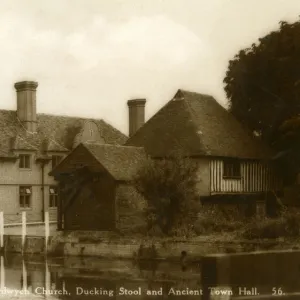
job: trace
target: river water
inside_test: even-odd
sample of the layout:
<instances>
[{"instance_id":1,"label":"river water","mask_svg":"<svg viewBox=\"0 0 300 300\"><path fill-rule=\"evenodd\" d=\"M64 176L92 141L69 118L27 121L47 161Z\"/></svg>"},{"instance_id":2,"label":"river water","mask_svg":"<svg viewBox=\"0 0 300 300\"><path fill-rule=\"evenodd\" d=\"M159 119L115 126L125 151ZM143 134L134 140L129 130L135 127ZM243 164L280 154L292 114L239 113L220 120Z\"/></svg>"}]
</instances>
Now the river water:
<instances>
[{"instance_id":1,"label":"river water","mask_svg":"<svg viewBox=\"0 0 300 300\"><path fill-rule=\"evenodd\" d=\"M36 255L25 257L10 254L0 259L0 299L22 300L47 299L51 300L64 299L133 299L137 300L166 299L188 300L193 299L210 300L249 299L300 299L300 294L292 296L286 294L300 291L300 267L294 258L294 262L278 272L274 271L256 272L251 278L242 273L251 268L237 270L238 266L232 271L232 277L238 285L229 287L221 285L206 296L204 291L208 289L201 284L205 281L205 275L201 273L200 263L195 262L182 266L179 262L154 262L146 261L142 262L127 260L114 260L92 257L45 257ZM261 298L261 294L270 295L266 298ZM223 275L227 273L225 266ZM240 295L239 290L244 292ZM252 293L247 295L246 291ZM278 296L275 297L274 290Z\"/></svg>"},{"instance_id":2,"label":"river water","mask_svg":"<svg viewBox=\"0 0 300 300\"><path fill-rule=\"evenodd\" d=\"M133 299L137 300L144 299L201 299L200 265L195 263L183 267L180 263L172 262L138 262L127 260L111 260L96 258L65 257L57 258L45 258L41 256L30 256L23 259L21 255L9 255L1 258L1 269L0 276L1 282L0 299L87 299Z\"/></svg>"}]
</instances>

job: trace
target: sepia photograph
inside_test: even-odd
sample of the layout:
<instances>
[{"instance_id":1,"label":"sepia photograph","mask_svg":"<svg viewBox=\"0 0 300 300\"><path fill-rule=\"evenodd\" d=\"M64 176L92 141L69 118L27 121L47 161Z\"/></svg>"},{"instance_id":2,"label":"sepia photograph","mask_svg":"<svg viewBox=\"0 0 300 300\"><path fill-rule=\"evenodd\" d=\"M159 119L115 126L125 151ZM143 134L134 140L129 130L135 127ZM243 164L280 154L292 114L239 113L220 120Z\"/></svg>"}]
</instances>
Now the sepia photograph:
<instances>
[{"instance_id":1,"label":"sepia photograph","mask_svg":"<svg viewBox=\"0 0 300 300\"><path fill-rule=\"evenodd\" d=\"M300 0L0 0L0 62L1 66L0 97L0 299L15 300L74 300L78 299L153 300L159 299L188 300L245 300L300 299Z\"/></svg>"}]
</instances>

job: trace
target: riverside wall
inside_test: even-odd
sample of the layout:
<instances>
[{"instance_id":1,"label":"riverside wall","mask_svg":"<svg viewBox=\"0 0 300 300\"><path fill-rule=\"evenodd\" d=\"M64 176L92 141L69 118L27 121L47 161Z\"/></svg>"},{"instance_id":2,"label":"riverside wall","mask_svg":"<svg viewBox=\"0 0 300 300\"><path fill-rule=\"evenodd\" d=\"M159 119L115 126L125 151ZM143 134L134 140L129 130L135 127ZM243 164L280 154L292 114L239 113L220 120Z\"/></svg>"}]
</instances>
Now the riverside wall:
<instances>
[{"instance_id":1,"label":"riverside wall","mask_svg":"<svg viewBox=\"0 0 300 300\"><path fill-rule=\"evenodd\" d=\"M81 233L82 235L59 233L57 235L50 237L47 246L44 237L35 237L27 236L23 248L22 245L22 236L4 236L4 246L2 251L6 252L27 253L46 253L53 256L94 256L111 258L138 259L179 259L184 251L188 258L196 260L205 255L215 253L235 253L259 251L272 250L282 250L289 249L295 250L300 249L300 243L294 241L290 241L279 239L273 240L251 241L245 241L213 240L209 237L204 237L192 239L156 238L135 237L133 238L114 236L103 236L95 234Z\"/></svg>"}]
</instances>

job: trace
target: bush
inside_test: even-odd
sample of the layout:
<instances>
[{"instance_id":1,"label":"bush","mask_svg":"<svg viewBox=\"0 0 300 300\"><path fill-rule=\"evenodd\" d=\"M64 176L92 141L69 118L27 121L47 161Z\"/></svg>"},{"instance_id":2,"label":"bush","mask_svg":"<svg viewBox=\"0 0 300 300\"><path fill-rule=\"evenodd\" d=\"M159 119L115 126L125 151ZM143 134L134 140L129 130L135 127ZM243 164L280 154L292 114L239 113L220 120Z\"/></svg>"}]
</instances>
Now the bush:
<instances>
[{"instance_id":1,"label":"bush","mask_svg":"<svg viewBox=\"0 0 300 300\"><path fill-rule=\"evenodd\" d=\"M186 227L190 227L193 223L198 210L199 201L196 190L197 176L197 171L198 165L192 160L177 154L168 159L158 160L149 159L141 166L136 175L134 181L137 190L144 196L147 201L148 206L147 215L148 225L150 232L153 227L158 226L164 234L171 235L177 232L181 228Z\"/></svg>"},{"instance_id":2,"label":"bush","mask_svg":"<svg viewBox=\"0 0 300 300\"><path fill-rule=\"evenodd\" d=\"M262 239L266 238L273 239L283 237L300 237L300 212L286 210L282 212L281 216L275 219L271 219L267 218L258 222L254 220L247 225L242 233L242 237L249 239Z\"/></svg>"},{"instance_id":3,"label":"bush","mask_svg":"<svg viewBox=\"0 0 300 300\"><path fill-rule=\"evenodd\" d=\"M184 225L174 228L170 233L172 236L179 237L189 238L197 236L195 230L194 225L188 224L186 225L184 227Z\"/></svg>"},{"instance_id":4,"label":"bush","mask_svg":"<svg viewBox=\"0 0 300 300\"><path fill-rule=\"evenodd\" d=\"M242 237L249 239L276 238L280 237L284 235L284 226L281 218L277 219L268 219L262 220L259 222L253 221L248 224L247 225L242 233Z\"/></svg>"},{"instance_id":5,"label":"bush","mask_svg":"<svg viewBox=\"0 0 300 300\"><path fill-rule=\"evenodd\" d=\"M239 208L230 206L224 207L219 206L221 205L208 205L202 207L197 220L195 223L195 231L198 235L203 234L207 234L225 232L232 232L242 227L245 222L241 215Z\"/></svg>"}]
</instances>

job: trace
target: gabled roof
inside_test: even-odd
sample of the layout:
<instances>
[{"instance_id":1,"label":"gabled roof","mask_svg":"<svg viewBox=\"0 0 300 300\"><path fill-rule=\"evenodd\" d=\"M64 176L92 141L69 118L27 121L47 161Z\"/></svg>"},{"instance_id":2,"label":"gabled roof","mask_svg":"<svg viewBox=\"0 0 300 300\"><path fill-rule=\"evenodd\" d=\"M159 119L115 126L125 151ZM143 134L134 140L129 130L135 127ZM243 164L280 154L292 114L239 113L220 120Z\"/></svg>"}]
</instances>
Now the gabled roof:
<instances>
[{"instance_id":1,"label":"gabled roof","mask_svg":"<svg viewBox=\"0 0 300 300\"><path fill-rule=\"evenodd\" d=\"M75 171L77 166L73 164L77 161L76 156L80 157L80 161L81 167L85 167L94 172L103 172L104 168L115 180L124 181L130 181L136 173L142 162L146 157L144 149L140 147L136 147L115 145L104 144L93 142L86 142L78 145L49 175L55 175L65 173L69 173ZM94 160L90 160L92 156ZM99 165L95 164L95 160Z\"/></svg>"},{"instance_id":2,"label":"gabled roof","mask_svg":"<svg viewBox=\"0 0 300 300\"><path fill-rule=\"evenodd\" d=\"M170 155L175 151L179 150L187 156L209 156L230 157L254 159L268 158L271 152L268 148L257 140L224 108L211 96L182 90L178 90L175 96L133 135L124 145L143 146L148 154L154 157L162 157Z\"/></svg>"},{"instance_id":3,"label":"gabled roof","mask_svg":"<svg viewBox=\"0 0 300 300\"><path fill-rule=\"evenodd\" d=\"M110 174L117 180L132 180L142 162L146 157L145 150L141 147L135 147L115 145L98 144L96 143L88 142L83 144Z\"/></svg>"},{"instance_id":4,"label":"gabled roof","mask_svg":"<svg viewBox=\"0 0 300 300\"><path fill-rule=\"evenodd\" d=\"M87 119L83 118L62 116L43 114L37 114L37 120L38 124L37 129L37 133L28 133L17 118L16 111L4 110L0 110L0 149L1 157L5 155L9 157L14 154L12 150L29 150L36 151L40 154L45 151L59 152L72 150L75 137L81 131L82 127L87 120L92 120L96 125L105 143L112 144L124 144L127 138L126 136L116 129L102 120Z\"/></svg>"}]
</instances>

